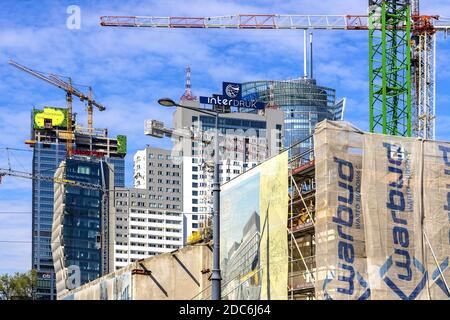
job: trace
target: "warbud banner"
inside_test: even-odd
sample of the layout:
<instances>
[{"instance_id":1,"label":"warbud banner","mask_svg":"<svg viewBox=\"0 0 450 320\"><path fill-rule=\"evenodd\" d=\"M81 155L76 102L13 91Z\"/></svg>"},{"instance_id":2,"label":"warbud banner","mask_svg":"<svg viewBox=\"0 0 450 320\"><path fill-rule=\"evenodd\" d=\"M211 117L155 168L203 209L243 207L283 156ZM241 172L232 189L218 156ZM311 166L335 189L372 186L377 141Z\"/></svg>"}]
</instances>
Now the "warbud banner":
<instances>
[{"instance_id":1,"label":"warbud banner","mask_svg":"<svg viewBox=\"0 0 450 320\"><path fill-rule=\"evenodd\" d=\"M449 265L450 247L450 143L446 142L425 141L423 149L424 150L423 163L423 202L424 220L423 224L424 242L424 260L425 266L428 271L428 284L427 297L433 300L450 299L450 291L448 290L450 283L450 269Z\"/></svg>"},{"instance_id":2,"label":"warbud banner","mask_svg":"<svg viewBox=\"0 0 450 320\"><path fill-rule=\"evenodd\" d=\"M367 259L369 275L369 282L373 299L403 299L420 299L427 280L427 275L423 262L421 223L421 177L422 173L421 158L421 142L415 139L374 134L365 134L364 141L363 166L363 188L362 192L365 221Z\"/></svg>"},{"instance_id":3,"label":"warbud banner","mask_svg":"<svg viewBox=\"0 0 450 320\"><path fill-rule=\"evenodd\" d=\"M315 224L316 236L316 257L315 290L317 299L338 300L363 300L370 299L370 291L367 279L364 225L361 202L362 149L363 145L363 132L345 122L322 121L316 128L314 139L316 170L316 220Z\"/></svg>"},{"instance_id":4,"label":"warbud banner","mask_svg":"<svg viewBox=\"0 0 450 320\"><path fill-rule=\"evenodd\" d=\"M450 143L361 132L347 123L324 121L317 126L315 135L316 171L316 269L315 276L316 298L321 299L421 300L450 299L450 266Z\"/></svg>"}]
</instances>

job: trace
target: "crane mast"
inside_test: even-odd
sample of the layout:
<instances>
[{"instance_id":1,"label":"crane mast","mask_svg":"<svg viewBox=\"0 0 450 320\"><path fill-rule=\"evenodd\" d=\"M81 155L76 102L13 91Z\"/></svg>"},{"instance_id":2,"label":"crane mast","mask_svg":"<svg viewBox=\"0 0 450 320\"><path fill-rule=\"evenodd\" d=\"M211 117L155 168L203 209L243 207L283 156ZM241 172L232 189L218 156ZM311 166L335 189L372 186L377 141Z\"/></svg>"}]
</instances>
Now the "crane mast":
<instances>
[{"instance_id":1,"label":"crane mast","mask_svg":"<svg viewBox=\"0 0 450 320\"><path fill-rule=\"evenodd\" d=\"M54 183L61 184L88 189L99 190L103 192L105 188L100 185L83 182L76 181L68 179L62 178L58 178L37 174L20 171L9 169L0 168L0 184L3 177L8 176L33 180L40 180Z\"/></svg>"},{"instance_id":2,"label":"crane mast","mask_svg":"<svg viewBox=\"0 0 450 320\"><path fill-rule=\"evenodd\" d=\"M369 0L369 15L300 15L278 14L242 14L208 17L187 17L173 16L169 17L147 16L100 16L100 25L107 27L139 27L181 29L246 29L269 30L277 29L284 30L369 30L369 49L371 53L369 58L370 88L370 131L396 135L417 136L429 139L435 139L435 84L436 32L450 33L450 19L437 16L420 16L418 0ZM411 40L416 41L417 34L417 44L411 44Z\"/></svg>"},{"instance_id":3,"label":"crane mast","mask_svg":"<svg viewBox=\"0 0 450 320\"><path fill-rule=\"evenodd\" d=\"M393 135L412 136L411 121L411 46L410 42L411 32L410 7L409 0L388 1L382 0L369 0L369 107L370 131Z\"/></svg>"}]
</instances>

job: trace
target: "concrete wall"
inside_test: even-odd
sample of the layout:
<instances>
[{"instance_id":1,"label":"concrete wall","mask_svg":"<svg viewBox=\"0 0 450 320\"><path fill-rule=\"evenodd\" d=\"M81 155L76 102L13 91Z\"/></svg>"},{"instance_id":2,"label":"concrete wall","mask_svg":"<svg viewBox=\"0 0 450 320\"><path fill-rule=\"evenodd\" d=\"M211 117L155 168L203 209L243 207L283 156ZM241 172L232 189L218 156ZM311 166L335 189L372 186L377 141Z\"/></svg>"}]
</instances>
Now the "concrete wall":
<instances>
[{"instance_id":1,"label":"concrete wall","mask_svg":"<svg viewBox=\"0 0 450 320\"><path fill-rule=\"evenodd\" d=\"M104 299L111 300L127 299L134 300L162 300L205 299L210 297L210 283L209 277L211 273L212 259L212 249L210 245L205 244L193 245L182 249L141 260L71 291L59 298L66 300L100 300Z\"/></svg>"}]
</instances>

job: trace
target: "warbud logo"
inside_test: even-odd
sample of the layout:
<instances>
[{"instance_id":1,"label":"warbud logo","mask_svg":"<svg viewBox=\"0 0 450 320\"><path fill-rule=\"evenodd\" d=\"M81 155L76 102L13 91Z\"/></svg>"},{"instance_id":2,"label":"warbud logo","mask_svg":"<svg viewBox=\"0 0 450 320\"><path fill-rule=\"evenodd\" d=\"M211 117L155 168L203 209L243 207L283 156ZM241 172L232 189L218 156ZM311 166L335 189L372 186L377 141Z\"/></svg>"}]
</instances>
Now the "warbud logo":
<instances>
[{"instance_id":1,"label":"warbud logo","mask_svg":"<svg viewBox=\"0 0 450 320\"><path fill-rule=\"evenodd\" d=\"M399 296L403 300L415 300L425 286L427 281L427 273L424 267L421 262L417 259L413 257L413 265L416 271L418 271L422 276L420 281L409 295L404 292L401 287L405 285L401 285L399 280L407 282L411 282L413 278L412 276L413 272L410 266L411 262L407 259L404 261L395 261L395 267L405 268L407 272L406 274L402 274L394 272L394 277L392 278L388 275L389 271L393 267L394 263L393 256L390 256L380 270L380 276L383 280L393 292Z\"/></svg>"},{"instance_id":2,"label":"warbud logo","mask_svg":"<svg viewBox=\"0 0 450 320\"><path fill-rule=\"evenodd\" d=\"M432 279L450 299L450 293L448 289L448 284L444 281L443 277L445 272L449 269L449 257L446 257L440 264L432 274ZM443 145L438 146L440 152L442 153L442 162L444 163L445 167L443 171L444 175L447 179L450 178L450 147ZM450 184L446 184L446 191L447 195L443 207L444 212L446 212L448 217L447 224L447 239L444 241L447 241L447 245L450 245Z\"/></svg>"},{"instance_id":3,"label":"warbud logo","mask_svg":"<svg viewBox=\"0 0 450 320\"><path fill-rule=\"evenodd\" d=\"M335 270L329 274L323 284L323 290L325 299L332 300L333 298L329 292L331 285L336 293L345 299L367 300L370 296L370 289L368 284L361 275L355 268L355 241L354 234L356 227L356 221L355 216L360 214L360 212L356 212L358 207L358 200L355 194L360 192L360 182L361 177L357 174L353 163L344 159L334 157L334 163L336 164L337 178L336 182L339 189L337 199L338 207L331 221L335 224L338 241L337 250L337 255L339 259Z\"/></svg>"},{"instance_id":4,"label":"warbud logo","mask_svg":"<svg viewBox=\"0 0 450 320\"><path fill-rule=\"evenodd\" d=\"M354 289L355 277L358 285L363 289L361 294L355 300L369 300L371 293L368 282L363 278L359 272L356 272L352 269L350 269L350 277L346 278L351 279L351 283L350 290L346 292L350 295L354 293ZM328 288L332 283L335 279L335 272L330 272L325 280L323 284L323 288L324 296L325 300L334 300L332 296L328 291ZM341 288L337 288L337 293L343 293ZM341 281L343 277L339 275L340 281Z\"/></svg>"},{"instance_id":5,"label":"warbud logo","mask_svg":"<svg viewBox=\"0 0 450 320\"><path fill-rule=\"evenodd\" d=\"M388 194L386 206L392 220L389 225L394 251L389 257L380 269L380 276L390 289L403 300L414 300L420 293L426 284L427 278L427 273L423 265L418 259L411 255L412 248L410 238L411 238L410 231L411 226L414 222L414 212L412 201L413 196L410 188L411 172L411 159L410 154L403 146L389 143L383 143L383 147L386 148L387 166L387 176L390 177L387 186ZM401 289L414 287L413 291L408 294ZM412 282L417 278L421 278L416 286ZM412 275L419 273L418 277Z\"/></svg>"},{"instance_id":6,"label":"warbud logo","mask_svg":"<svg viewBox=\"0 0 450 320\"><path fill-rule=\"evenodd\" d=\"M68 29L72 30L81 28L81 10L79 6L75 5L70 5L72 6L67 7L66 12L69 16L66 21L66 25Z\"/></svg>"},{"instance_id":7,"label":"warbud logo","mask_svg":"<svg viewBox=\"0 0 450 320\"><path fill-rule=\"evenodd\" d=\"M444 282L443 278L443 274L449 267L449 258L447 257L436 269L432 274L432 279L447 296L449 299L450 297L450 293L447 288L447 284Z\"/></svg>"}]
</instances>

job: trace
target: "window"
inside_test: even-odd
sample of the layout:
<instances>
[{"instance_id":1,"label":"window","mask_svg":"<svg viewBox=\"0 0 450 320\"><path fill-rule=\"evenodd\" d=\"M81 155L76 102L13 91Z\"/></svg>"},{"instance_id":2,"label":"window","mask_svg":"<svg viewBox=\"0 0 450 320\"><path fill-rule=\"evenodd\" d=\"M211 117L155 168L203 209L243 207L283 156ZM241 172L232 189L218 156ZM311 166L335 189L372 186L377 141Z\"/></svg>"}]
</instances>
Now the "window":
<instances>
[{"instance_id":1,"label":"window","mask_svg":"<svg viewBox=\"0 0 450 320\"><path fill-rule=\"evenodd\" d=\"M193 192L192 190L192 195L194 196L198 196L198 191L194 190Z\"/></svg>"},{"instance_id":2,"label":"window","mask_svg":"<svg viewBox=\"0 0 450 320\"><path fill-rule=\"evenodd\" d=\"M192 212L198 212L198 207L192 207Z\"/></svg>"},{"instance_id":3,"label":"window","mask_svg":"<svg viewBox=\"0 0 450 320\"><path fill-rule=\"evenodd\" d=\"M84 166L80 165L79 167L78 165L77 173L80 174L84 174L88 175L92 172L90 172L90 167L86 166Z\"/></svg>"},{"instance_id":4,"label":"window","mask_svg":"<svg viewBox=\"0 0 450 320\"><path fill-rule=\"evenodd\" d=\"M192 185L193 188L197 188L198 187L198 183L193 182Z\"/></svg>"},{"instance_id":5,"label":"window","mask_svg":"<svg viewBox=\"0 0 450 320\"><path fill-rule=\"evenodd\" d=\"M197 180L198 179L198 175L197 174L193 174L192 177L193 180Z\"/></svg>"},{"instance_id":6,"label":"window","mask_svg":"<svg viewBox=\"0 0 450 320\"><path fill-rule=\"evenodd\" d=\"M192 215L192 220L198 220L198 215Z\"/></svg>"},{"instance_id":7,"label":"window","mask_svg":"<svg viewBox=\"0 0 450 320\"><path fill-rule=\"evenodd\" d=\"M158 160L163 160L163 155L162 154L158 154Z\"/></svg>"}]
</instances>

